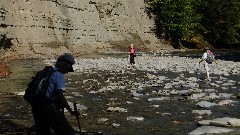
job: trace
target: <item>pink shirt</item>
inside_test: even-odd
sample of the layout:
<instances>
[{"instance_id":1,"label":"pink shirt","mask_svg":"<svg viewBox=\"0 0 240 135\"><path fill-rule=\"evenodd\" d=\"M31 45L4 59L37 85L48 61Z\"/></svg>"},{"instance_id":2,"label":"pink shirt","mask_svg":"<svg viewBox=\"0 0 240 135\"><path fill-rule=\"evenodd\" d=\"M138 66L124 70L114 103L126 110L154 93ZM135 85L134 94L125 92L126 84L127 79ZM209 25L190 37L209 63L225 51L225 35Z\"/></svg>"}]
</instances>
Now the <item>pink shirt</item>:
<instances>
[{"instance_id":1,"label":"pink shirt","mask_svg":"<svg viewBox=\"0 0 240 135\"><path fill-rule=\"evenodd\" d=\"M135 49L133 48L132 47L129 54L132 53L134 54L135 53Z\"/></svg>"}]
</instances>

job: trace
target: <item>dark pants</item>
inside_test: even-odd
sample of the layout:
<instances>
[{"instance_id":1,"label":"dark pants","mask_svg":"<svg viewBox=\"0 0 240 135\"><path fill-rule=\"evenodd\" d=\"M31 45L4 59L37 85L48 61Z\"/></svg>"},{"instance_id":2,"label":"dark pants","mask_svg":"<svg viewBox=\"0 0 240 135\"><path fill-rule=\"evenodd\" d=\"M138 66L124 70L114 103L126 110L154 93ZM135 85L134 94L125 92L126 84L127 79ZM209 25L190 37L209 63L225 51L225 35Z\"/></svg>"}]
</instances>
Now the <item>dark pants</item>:
<instances>
[{"instance_id":1,"label":"dark pants","mask_svg":"<svg viewBox=\"0 0 240 135\"><path fill-rule=\"evenodd\" d=\"M54 130L57 135L75 135L75 131L74 130L68 122L64 115L64 113L59 109L47 104L44 105L32 106L32 111L35 122L36 130L36 135L51 135L50 128L50 127Z\"/></svg>"},{"instance_id":2,"label":"dark pants","mask_svg":"<svg viewBox=\"0 0 240 135\"><path fill-rule=\"evenodd\" d=\"M130 53L130 62L131 66L133 64L135 64L134 57L135 57L133 53Z\"/></svg>"}]
</instances>

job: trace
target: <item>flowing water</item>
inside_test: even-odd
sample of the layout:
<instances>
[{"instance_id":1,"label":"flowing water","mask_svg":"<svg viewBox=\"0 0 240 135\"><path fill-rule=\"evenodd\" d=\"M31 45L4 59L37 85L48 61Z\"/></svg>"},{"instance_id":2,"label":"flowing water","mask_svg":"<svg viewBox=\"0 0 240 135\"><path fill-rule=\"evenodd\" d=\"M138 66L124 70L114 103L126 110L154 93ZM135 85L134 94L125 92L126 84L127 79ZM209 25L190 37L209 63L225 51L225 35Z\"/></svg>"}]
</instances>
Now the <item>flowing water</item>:
<instances>
[{"instance_id":1,"label":"flowing water","mask_svg":"<svg viewBox=\"0 0 240 135\"><path fill-rule=\"evenodd\" d=\"M192 110L200 110L196 104L199 100L192 100L188 99L188 95L167 95L168 100L155 101L149 102L148 99L159 97L158 91L164 89L165 84L170 83L176 78L180 76L180 73L162 70L157 72L151 71L146 71L131 69L126 69L123 71L115 71L91 69L87 71L74 73L66 75L67 90L66 94L67 100L72 103L75 102L83 106L79 107L81 115L80 120L80 125L83 132L101 132L107 135L159 135L163 134L180 135L187 134L198 127L197 120L199 115L192 113ZM11 62L10 70L12 72L9 77L0 80L0 84L1 88L0 93L0 134L27 134L34 123L31 112L30 106L24 100L19 92L23 92L34 73L44 67L42 60L32 59L26 60L15 60ZM229 90L228 92L236 96L229 99L239 101L232 106L213 106L211 115L202 116L206 119L222 117L231 117L240 118L239 99L235 97L239 94L239 86L234 84L234 86L226 86ZM231 53L232 55L221 53L215 53L219 58L224 60L239 61L239 54ZM168 78L161 83L151 82L146 74L157 76L167 76ZM111 55L113 54L101 54L103 55L87 56L83 58L102 58L113 57L118 58L125 57L125 54ZM66 113L67 118L76 131L78 131L78 124L74 117ZM199 89L213 89L215 87L207 83L199 83ZM238 75L231 75L226 78L238 82L240 81ZM119 111L108 111L109 107L118 107L123 108L123 112ZM187 53L188 57L200 57L201 53ZM186 78L192 76L197 77L196 74L192 74L188 72L182 72ZM134 97L131 90L135 90L144 96ZM132 117L144 118L144 120L128 120ZM237 127L234 132L226 133L227 134L235 134L240 133ZM182 56L186 56L186 53L174 53L173 55ZM181 90L185 88L174 86L174 90ZM107 90L103 92L95 92L105 87ZM217 80L218 75L213 73L212 77ZM219 88L218 93L225 92L226 90ZM113 87L108 87L110 83ZM144 87L139 87L145 83Z\"/></svg>"}]
</instances>

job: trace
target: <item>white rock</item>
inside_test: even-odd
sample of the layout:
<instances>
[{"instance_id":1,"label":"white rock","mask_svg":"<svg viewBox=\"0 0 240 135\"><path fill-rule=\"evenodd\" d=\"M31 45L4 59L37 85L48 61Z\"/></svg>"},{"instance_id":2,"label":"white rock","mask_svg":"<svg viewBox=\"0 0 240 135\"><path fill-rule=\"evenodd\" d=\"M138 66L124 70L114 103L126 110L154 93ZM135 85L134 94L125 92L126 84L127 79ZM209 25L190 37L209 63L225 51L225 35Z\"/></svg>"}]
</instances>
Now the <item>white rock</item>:
<instances>
[{"instance_id":1,"label":"white rock","mask_svg":"<svg viewBox=\"0 0 240 135\"><path fill-rule=\"evenodd\" d=\"M121 124L113 123L112 126L115 127L119 127L120 125Z\"/></svg>"},{"instance_id":2,"label":"white rock","mask_svg":"<svg viewBox=\"0 0 240 135\"><path fill-rule=\"evenodd\" d=\"M161 97L159 98L149 98L148 100L149 102L156 101L169 100L169 97Z\"/></svg>"},{"instance_id":3,"label":"white rock","mask_svg":"<svg viewBox=\"0 0 240 135\"><path fill-rule=\"evenodd\" d=\"M211 110L192 110L192 113L196 113L202 115L208 115L212 114Z\"/></svg>"},{"instance_id":4,"label":"white rock","mask_svg":"<svg viewBox=\"0 0 240 135\"><path fill-rule=\"evenodd\" d=\"M126 120L131 121L143 121L145 119L142 117L135 117L131 116L126 118L128 119Z\"/></svg>"},{"instance_id":5,"label":"white rock","mask_svg":"<svg viewBox=\"0 0 240 135\"><path fill-rule=\"evenodd\" d=\"M108 118L101 118L97 121L100 122L105 122L109 120Z\"/></svg>"},{"instance_id":6,"label":"white rock","mask_svg":"<svg viewBox=\"0 0 240 135\"><path fill-rule=\"evenodd\" d=\"M235 127L239 127L240 125L240 119L227 117L222 117L224 118L218 118L211 120L203 120L198 122L198 124L203 125L208 125L219 126L230 127L228 126Z\"/></svg>"},{"instance_id":7,"label":"white rock","mask_svg":"<svg viewBox=\"0 0 240 135\"><path fill-rule=\"evenodd\" d=\"M165 116L166 115L171 116L171 113L164 113L161 115Z\"/></svg>"},{"instance_id":8,"label":"white rock","mask_svg":"<svg viewBox=\"0 0 240 135\"><path fill-rule=\"evenodd\" d=\"M209 126L203 126L201 127L200 127L193 131L188 134L189 135L203 135L208 134L221 133L225 133L229 132L234 131L234 130L226 128L221 127Z\"/></svg>"},{"instance_id":9,"label":"white rock","mask_svg":"<svg viewBox=\"0 0 240 135\"><path fill-rule=\"evenodd\" d=\"M112 112L127 112L127 109L122 108L118 107L110 107L106 110Z\"/></svg>"},{"instance_id":10,"label":"white rock","mask_svg":"<svg viewBox=\"0 0 240 135\"><path fill-rule=\"evenodd\" d=\"M205 101L200 101L202 102L198 102L196 105L203 108L209 108L209 107L217 105L216 103L213 103Z\"/></svg>"},{"instance_id":11,"label":"white rock","mask_svg":"<svg viewBox=\"0 0 240 135\"><path fill-rule=\"evenodd\" d=\"M23 96L25 93L25 91L21 92L20 92L16 95L20 96Z\"/></svg>"},{"instance_id":12,"label":"white rock","mask_svg":"<svg viewBox=\"0 0 240 135\"><path fill-rule=\"evenodd\" d=\"M192 94L190 97L190 99L199 99L205 96L207 94L203 93L200 93L196 94Z\"/></svg>"},{"instance_id":13,"label":"white rock","mask_svg":"<svg viewBox=\"0 0 240 135\"><path fill-rule=\"evenodd\" d=\"M218 105L230 105L235 102L236 103L238 101L228 100L223 100L219 102Z\"/></svg>"}]
</instances>

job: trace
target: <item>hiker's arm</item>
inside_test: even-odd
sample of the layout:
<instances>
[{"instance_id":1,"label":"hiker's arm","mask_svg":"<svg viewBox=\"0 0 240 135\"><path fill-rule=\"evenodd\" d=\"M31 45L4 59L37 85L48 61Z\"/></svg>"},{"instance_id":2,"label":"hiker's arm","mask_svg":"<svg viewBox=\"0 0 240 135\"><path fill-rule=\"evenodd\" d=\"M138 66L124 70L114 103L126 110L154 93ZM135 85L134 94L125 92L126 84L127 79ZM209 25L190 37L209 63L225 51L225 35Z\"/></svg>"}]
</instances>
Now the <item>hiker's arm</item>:
<instances>
[{"instance_id":1,"label":"hiker's arm","mask_svg":"<svg viewBox=\"0 0 240 135\"><path fill-rule=\"evenodd\" d=\"M59 99L64 108L65 108L72 114L74 114L74 110L73 112L72 110L68 104L67 100L66 99L63 94L63 91L61 90L57 90L57 93L56 91L58 98L59 96Z\"/></svg>"},{"instance_id":2,"label":"hiker's arm","mask_svg":"<svg viewBox=\"0 0 240 135\"><path fill-rule=\"evenodd\" d=\"M197 70L199 70L201 62L205 60L202 58L201 59L199 62L199 66L198 66Z\"/></svg>"},{"instance_id":3,"label":"hiker's arm","mask_svg":"<svg viewBox=\"0 0 240 135\"><path fill-rule=\"evenodd\" d=\"M217 61L214 57L214 61L217 65L219 63Z\"/></svg>"},{"instance_id":4,"label":"hiker's arm","mask_svg":"<svg viewBox=\"0 0 240 135\"><path fill-rule=\"evenodd\" d=\"M199 64L207 59L207 53L204 53L200 61L199 60Z\"/></svg>"}]
</instances>

